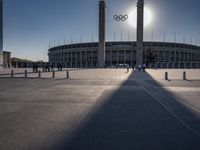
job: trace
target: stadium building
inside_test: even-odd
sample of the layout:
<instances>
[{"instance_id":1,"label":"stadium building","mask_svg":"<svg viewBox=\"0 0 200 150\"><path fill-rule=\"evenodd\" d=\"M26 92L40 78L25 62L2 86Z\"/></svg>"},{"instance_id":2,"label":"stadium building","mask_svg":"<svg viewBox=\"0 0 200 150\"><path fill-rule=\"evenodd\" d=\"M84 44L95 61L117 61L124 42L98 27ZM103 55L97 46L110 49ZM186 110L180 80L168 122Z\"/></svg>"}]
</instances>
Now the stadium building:
<instances>
[{"instance_id":1,"label":"stadium building","mask_svg":"<svg viewBox=\"0 0 200 150\"><path fill-rule=\"evenodd\" d=\"M137 5L137 41L130 41L108 42L105 41L105 0L99 0L99 42L70 44L68 45L62 45L50 48L48 53L49 59L49 63L59 64L63 64L63 66L73 68L93 68L100 67L98 68L109 67L118 67L124 64L128 64L131 66L136 66L144 63L150 68L200 68L200 47L198 46L178 43L160 42L143 42L143 24L144 0L138 0Z\"/></svg>"},{"instance_id":2,"label":"stadium building","mask_svg":"<svg viewBox=\"0 0 200 150\"><path fill-rule=\"evenodd\" d=\"M155 68L200 68L200 47L198 46L183 44L176 43L156 42L143 42L144 52L144 61L148 67ZM54 64L61 63L66 67L79 68L91 68L98 67L98 57L97 53L99 48L98 43L83 43L79 44L75 44L65 45L54 47L49 49L49 62ZM115 66L121 64L128 64L132 66L136 65L136 52L137 46L136 42L106 42L105 61L105 66Z\"/></svg>"}]
</instances>

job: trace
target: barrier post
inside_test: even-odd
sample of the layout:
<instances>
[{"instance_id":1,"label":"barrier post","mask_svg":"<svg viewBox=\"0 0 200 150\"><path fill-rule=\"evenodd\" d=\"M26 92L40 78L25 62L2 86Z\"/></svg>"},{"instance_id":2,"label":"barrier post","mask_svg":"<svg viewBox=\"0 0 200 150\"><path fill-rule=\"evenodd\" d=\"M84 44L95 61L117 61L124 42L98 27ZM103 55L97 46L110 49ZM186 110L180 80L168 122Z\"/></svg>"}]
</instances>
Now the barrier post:
<instances>
[{"instance_id":1,"label":"barrier post","mask_svg":"<svg viewBox=\"0 0 200 150\"><path fill-rule=\"evenodd\" d=\"M38 76L40 79L41 77L41 71L39 69Z\"/></svg>"},{"instance_id":2,"label":"barrier post","mask_svg":"<svg viewBox=\"0 0 200 150\"><path fill-rule=\"evenodd\" d=\"M186 72L184 70L183 75L183 80L186 80Z\"/></svg>"},{"instance_id":3,"label":"barrier post","mask_svg":"<svg viewBox=\"0 0 200 150\"><path fill-rule=\"evenodd\" d=\"M55 78L55 71L53 71L52 74L52 78Z\"/></svg>"},{"instance_id":4,"label":"barrier post","mask_svg":"<svg viewBox=\"0 0 200 150\"><path fill-rule=\"evenodd\" d=\"M11 70L11 75L12 79L14 76L14 72L15 71Z\"/></svg>"},{"instance_id":5,"label":"barrier post","mask_svg":"<svg viewBox=\"0 0 200 150\"><path fill-rule=\"evenodd\" d=\"M168 72L165 72L165 80L168 80Z\"/></svg>"},{"instance_id":6,"label":"barrier post","mask_svg":"<svg viewBox=\"0 0 200 150\"><path fill-rule=\"evenodd\" d=\"M69 78L69 71L67 70L66 74L66 78Z\"/></svg>"},{"instance_id":7,"label":"barrier post","mask_svg":"<svg viewBox=\"0 0 200 150\"><path fill-rule=\"evenodd\" d=\"M27 78L27 70L25 70L25 78Z\"/></svg>"}]
</instances>

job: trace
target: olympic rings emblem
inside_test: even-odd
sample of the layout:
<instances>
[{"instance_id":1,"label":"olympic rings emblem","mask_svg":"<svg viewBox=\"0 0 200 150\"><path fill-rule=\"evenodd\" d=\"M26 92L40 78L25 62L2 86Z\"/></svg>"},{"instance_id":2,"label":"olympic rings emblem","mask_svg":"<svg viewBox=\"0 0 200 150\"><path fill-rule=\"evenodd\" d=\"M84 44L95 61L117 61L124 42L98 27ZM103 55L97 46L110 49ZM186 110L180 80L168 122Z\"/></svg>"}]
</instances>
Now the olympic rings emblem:
<instances>
[{"instance_id":1,"label":"olympic rings emblem","mask_svg":"<svg viewBox=\"0 0 200 150\"><path fill-rule=\"evenodd\" d=\"M117 21L126 21L128 19L128 15L114 15L113 18Z\"/></svg>"}]
</instances>

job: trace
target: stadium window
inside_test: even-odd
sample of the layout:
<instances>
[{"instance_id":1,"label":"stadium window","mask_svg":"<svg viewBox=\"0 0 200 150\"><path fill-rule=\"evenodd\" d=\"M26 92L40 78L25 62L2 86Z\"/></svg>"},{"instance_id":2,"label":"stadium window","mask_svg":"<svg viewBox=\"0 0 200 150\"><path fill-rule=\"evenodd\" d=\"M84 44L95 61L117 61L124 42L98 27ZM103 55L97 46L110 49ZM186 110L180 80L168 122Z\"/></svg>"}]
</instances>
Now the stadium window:
<instances>
[{"instance_id":1,"label":"stadium window","mask_svg":"<svg viewBox=\"0 0 200 150\"><path fill-rule=\"evenodd\" d=\"M92 44L87 44L87 47L92 47Z\"/></svg>"},{"instance_id":2,"label":"stadium window","mask_svg":"<svg viewBox=\"0 0 200 150\"><path fill-rule=\"evenodd\" d=\"M157 47L157 43L153 43L153 47Z\"/></svg>"},{"instance_id":3,"label":"stadium window","mask_svg":"<svg viewBox=\"0 0 200 150\"><path fill-rule=\"evenodd\" d=\"M95 47L98 47L98 43L96 43L92 45Z\"/></svg>"},{"instance_id":4,"label":"stadium window","mask_svg":"<svg viewBox=\"0 0 200 150\"><path fill-rule=\"evenodd\" d=\"M134 42L133 41L132 46L136 46L136 42Z\"/></svg>"},{"instance_id":5,"label":"stadium window","mask_svg":"<svg viewBox=\"0 0 200 150\"><path fill-rule=\"evenodd\" d=\"M159 43L159 47L163 47L163 43Z\"/></svg>"},{"instance_id":6,"label":"stadium window","mask_svg":"<svg viewBox=\"0 0 200 150\"><path fill-rule=\"evenodd\" d=\"M150 47L151 46L150 43L146 43L146 47Z\"/></svg>"}]
</instances>

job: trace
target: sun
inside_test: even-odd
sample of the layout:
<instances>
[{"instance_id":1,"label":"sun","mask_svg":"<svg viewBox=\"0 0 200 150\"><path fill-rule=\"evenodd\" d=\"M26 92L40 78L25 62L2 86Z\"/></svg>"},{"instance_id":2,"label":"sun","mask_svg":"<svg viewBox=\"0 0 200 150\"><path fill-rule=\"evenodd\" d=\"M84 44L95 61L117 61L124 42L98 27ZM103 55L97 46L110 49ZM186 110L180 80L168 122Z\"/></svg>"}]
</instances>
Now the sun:
<instances>
[{"instance_id":1,"label":"sun","mask_svg":"<svg viewBox=\"0 0 200 150\"><path fill-rule=\"evenodd\" d=\"M149 8L145 7L144 8L144 28L147 28L152 22L153 18L153 14L151 10ZM137 27L137 9L135 9L131 11L128 15L129 18L128 19L129 25L135 28Z\"/></svg>"}]
</instances>

